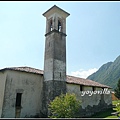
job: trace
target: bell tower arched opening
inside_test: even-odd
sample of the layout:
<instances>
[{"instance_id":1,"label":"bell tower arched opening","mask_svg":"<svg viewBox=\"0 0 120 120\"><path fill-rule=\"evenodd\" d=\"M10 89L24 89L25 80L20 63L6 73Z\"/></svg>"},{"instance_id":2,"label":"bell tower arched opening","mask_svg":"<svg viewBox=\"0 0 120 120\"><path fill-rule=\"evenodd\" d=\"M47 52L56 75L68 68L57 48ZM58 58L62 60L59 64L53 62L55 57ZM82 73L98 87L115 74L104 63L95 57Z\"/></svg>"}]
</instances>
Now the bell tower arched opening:
<instances>
[{"instance_id":1,"label":"bell tower arched opening","mask_svg":"<svg viewBox=\"0 0 120 120\"><path fill-rule=\"evenodd\" d=\"M61 32L62 32L62 27L61 22L62 21L58 20L58 31Z\"/></svg>"}]
</instances>

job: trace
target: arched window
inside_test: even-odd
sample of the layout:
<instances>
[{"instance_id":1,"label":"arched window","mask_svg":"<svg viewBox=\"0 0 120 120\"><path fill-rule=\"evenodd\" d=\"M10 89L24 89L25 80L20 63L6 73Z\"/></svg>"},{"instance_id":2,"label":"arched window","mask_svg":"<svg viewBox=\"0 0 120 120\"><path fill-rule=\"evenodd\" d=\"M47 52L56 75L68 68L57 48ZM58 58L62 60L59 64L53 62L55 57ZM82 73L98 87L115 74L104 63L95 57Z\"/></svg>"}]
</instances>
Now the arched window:
<instances>
[{"instance_id":1,"label":"arched window","mask_svg":"<svg viewBox=\"0 0 120 120\"><path fill-rule=\"evenodd\" d=\"M53 29L52 20L50 20L50 31L54 30Z\"/></svg>"},{"instance_id":2,"label":"arched window","mask_svg":"<svg viewBox=\"0 0 120 120\"><path fill-rule=\"evenodd\" d=\"M61 27L61 23L58 19L58 31L61 32L62 26Z\"/></svg>"}]
</instances>

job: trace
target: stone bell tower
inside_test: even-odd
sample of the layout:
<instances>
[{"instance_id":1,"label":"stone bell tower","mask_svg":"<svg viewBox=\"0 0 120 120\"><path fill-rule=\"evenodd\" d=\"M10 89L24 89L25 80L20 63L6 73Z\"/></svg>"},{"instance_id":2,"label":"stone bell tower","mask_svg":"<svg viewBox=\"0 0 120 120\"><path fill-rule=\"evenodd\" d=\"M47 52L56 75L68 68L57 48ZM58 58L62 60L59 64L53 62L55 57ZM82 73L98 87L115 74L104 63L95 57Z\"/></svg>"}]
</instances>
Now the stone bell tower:
<instances>
[{"instance_id":1,"label":"stone bell tower","mask_svg":"<svg viewBox=\"0 0 120 120\"><path fill-rule=\"evenodd\" d=\"M44 92L43 99L43 106L44 114L48 115L48 106L47 106L50 102L52 100L57 96L61 94L62 93L66 93L66 19L70 14L66 12L60 8L55 5L52 7L43 14L44 17L46 17L46 31L45 38L46 36L45 43L45 48L44 65L44 74L43 91Z\"/></svg>"}]
</instances>

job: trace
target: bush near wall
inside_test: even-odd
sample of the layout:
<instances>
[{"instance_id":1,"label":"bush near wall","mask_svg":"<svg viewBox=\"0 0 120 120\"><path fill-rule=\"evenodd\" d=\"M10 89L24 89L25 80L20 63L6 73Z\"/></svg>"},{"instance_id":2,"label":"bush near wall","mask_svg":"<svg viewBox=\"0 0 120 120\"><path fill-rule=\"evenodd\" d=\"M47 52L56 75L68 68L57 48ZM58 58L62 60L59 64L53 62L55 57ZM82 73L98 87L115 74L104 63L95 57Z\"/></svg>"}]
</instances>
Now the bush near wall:
<instances>
[{"instance_id":1,"label":"bush near wall","mask_svg":"<svg viewBox=\"0 0 120 120\"><path fill-rule=\"evenodd\" d=\"M76 118L80 117L79 114L79 109L81 105L81 101L79 99L78 101L75 94L65 93L67 94L62 94L54 99L51 103L50 101L49 107L49 111L50 109L51 115L48 117L53 118Z\"/></svg>"}]
</instances>

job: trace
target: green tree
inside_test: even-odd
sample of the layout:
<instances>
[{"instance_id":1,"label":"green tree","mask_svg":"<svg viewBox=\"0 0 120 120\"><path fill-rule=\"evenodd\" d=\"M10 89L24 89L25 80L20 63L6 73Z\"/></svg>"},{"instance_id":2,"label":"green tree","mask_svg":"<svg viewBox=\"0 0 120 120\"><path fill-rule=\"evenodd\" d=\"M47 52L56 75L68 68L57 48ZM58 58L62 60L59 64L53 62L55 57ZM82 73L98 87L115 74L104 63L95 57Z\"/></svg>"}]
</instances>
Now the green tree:
<instances>
[{"instance_id":1,"label":"green tree","mask_svg":"<svg viewBox=\"0 0 120 120\"><path fill-rule=\"evenodd\" d=\"M115 90L115 95L119 100L120 98L120 80L119 78L116 89Z\"/></svg>"},{"instance_id":2,"label":"green tree","mask_svg":"<svg viewBox=\"0 0 120 120\"><path fill-rule=\"evenodd\" d=\"M50 102L49 107L49 111L50 109L51 115L48 117L53 118L78 118L79 116L79 110L81 105L81 101L76 99L76 95L75 94L65 93L67 94L62 94L59 96L55 97L55 98L54 100Z\"/></svg>"}]
</instances>

